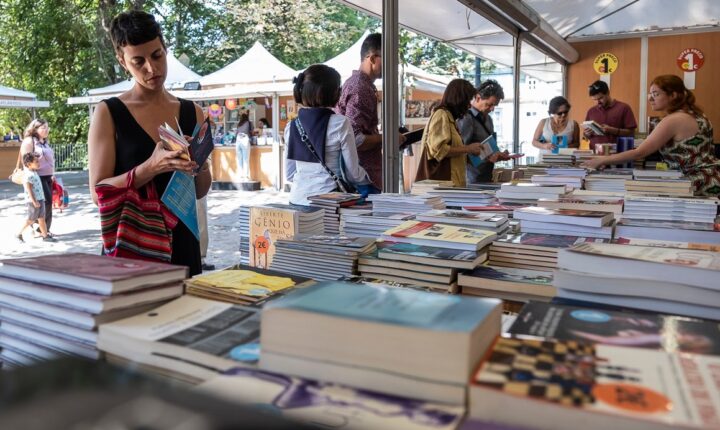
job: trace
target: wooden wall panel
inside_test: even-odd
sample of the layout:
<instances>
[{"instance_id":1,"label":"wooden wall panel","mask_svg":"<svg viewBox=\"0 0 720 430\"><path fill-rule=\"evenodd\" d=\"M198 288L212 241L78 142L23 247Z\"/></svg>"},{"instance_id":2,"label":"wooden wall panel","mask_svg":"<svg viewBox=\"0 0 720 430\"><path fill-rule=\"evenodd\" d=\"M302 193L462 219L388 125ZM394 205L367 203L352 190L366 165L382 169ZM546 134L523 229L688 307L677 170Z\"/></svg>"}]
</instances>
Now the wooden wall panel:
<instances>
[{"instance_id":1,"label":"wooden wall panel","mask_svg":"<svg viewBox=\"0 0 720 430\"><path fill-rule=\"evenodd\" d=\"M648 38L648 86L654 77L664 74L675 74L682 78L684 73L676 64L676 59L680 52L686 48L699 48L705 56L704 66L696 74L696 87L694 91L697 101L713 124L716 131L720 125L720 83L718 79L720 75L720 32L712 32L708 33L701 33L656 37ZM720 141L720 133L715 131L715 142ZM658 114L653 112L648 104L647 110L649 115Z\"/></svg>"},{"instance_id":2,"label":"wooden wall panel","mask_svg":"<svg viewBox=\"0 0 720 430\"><path fill-rule=\"evenodd\" d=\"M613 53L618 59L618 70L611 75L610 92L613 97L630 105L638 122L639 102L640 50L640 38L573 43L573 47L581 54L578 62L568 66L568 99L572 107L571 118L581 123L585 118L588 109L594 105L588 94L588 86L600 77L593 68L593 61L597 55L606 52Z\"/></svg>"}]
</instances>

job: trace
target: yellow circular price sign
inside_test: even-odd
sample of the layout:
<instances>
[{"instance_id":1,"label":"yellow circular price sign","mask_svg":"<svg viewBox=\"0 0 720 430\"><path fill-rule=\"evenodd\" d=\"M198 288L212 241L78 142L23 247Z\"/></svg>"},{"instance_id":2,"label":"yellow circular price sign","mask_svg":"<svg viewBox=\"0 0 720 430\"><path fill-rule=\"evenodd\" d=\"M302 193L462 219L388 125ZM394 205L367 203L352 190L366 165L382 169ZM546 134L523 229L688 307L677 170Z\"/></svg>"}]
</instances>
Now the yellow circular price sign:
<instances>
[{"instance_id":1,"label":"yellow circular price sign","mask_svg":"<svg viewBox=\"0 0 720 430\"><path fill-rule=\"evenodd\" d=\"M619 62L616 56L610 53L602 53L595 57L593 64L593 68L597 73L602 75L607 74L611 74L616 71L618 66Z\"/></svg>"}]
</instances>

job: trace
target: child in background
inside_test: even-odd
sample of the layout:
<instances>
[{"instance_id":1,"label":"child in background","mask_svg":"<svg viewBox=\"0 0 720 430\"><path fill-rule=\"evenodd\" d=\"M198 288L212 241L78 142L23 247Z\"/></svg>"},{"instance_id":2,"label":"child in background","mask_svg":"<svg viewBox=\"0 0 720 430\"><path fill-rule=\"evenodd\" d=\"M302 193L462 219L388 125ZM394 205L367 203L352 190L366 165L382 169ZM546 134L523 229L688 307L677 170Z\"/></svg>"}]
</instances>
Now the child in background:
<instances>
[{"instance_id":1,"label":"child in background","mask_svg":"<svg viewBox=\"0 0 720 430\"><path fill-rule=\"evenodd\" d=\"M25 192L25 199L27 206L27 220L16 237L20 243L24 243L23 232L35 222L39 224L41 234L44 241L55 243L56 239L48 235L47 226L45 220L45 208L44 195L40 178L37 172L39 168L39 160L35 153L30 152L23 155L24 175L23 185Z\"/></svg>"}]
</instances>

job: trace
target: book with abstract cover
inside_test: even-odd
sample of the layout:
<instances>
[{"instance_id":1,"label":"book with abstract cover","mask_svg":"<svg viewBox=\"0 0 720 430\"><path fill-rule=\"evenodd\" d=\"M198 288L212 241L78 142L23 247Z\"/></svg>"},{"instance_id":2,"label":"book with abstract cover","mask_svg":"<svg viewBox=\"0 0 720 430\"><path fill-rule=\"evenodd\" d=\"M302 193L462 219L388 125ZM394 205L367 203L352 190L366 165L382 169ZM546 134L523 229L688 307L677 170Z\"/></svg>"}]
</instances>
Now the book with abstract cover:
<instances>
[{"instance_id":1,"label":"book with abstract cover","mask_svg":"<svg viewBox=\"0 0 720 430\"><path fill-rule=\"evenodd\" d=\"M521 233L517 234L507 234L498 238L493 244L494 247L506 247L531 249L543 251L544 250L550 251L562 248L567 248L580 243L591 242L595 242L604 243L609 241L607 239L579 237L577 236L567 236L531 233Z\"/></svg>"},{"instance_id":2,"label":"book with abstract cover","mask_svg":"<svg viewBox=\"0 0 720 430\"><path fill-rule=\"evenodd\" d=\"M392 428L414 430L434 429L441 430L452 430L458 426L464 415L464 408L383 394L327 382L322 382L247 368L234 368L227 371L222 375L198 386L198 390L236 402L256 405L264 409L269 408L290 419L326 428L351 429L371 429Z\"/></svg>"},{"instance_id":3,"label":"book with abstract cover","mask_svg":"<svg viewBox=\"0 0 720 430\"><path fill-rule=\"evenodd\" d=\"M703 354L720 355L720 323L677 316L587 308L537 302L529 302L522 310L508 333L515 335L533 336L547 339L570 340L611 345L664 350L668 352L685 352Z\"/></svg>"},{"instance_id":4,"label":"book with abstract cover","mask_svg":"<svg viewBox=\"0 0 720 430\"><path fill-rule=\"evenodd\" d=\"M297 215L294 210L263 207L253 207L250 209L249 262L250 266L268 269L271 265L275 252L275 242L279 239L291 239L296 233Z\"/></svg>"},{"instance_id":5,"label":"book with abstract cover","mask_svg":"<svg viewBox=\"0 0 720 430\"><path fill-rule=\"evenodd\" d=\"M720 358L712 356L688 354L676 354L646 349L586 344L573 341L556 341L499 337L481 362L470 384L470 416L476 418L491 418L505 424L565 430L576 429L581 422L582 428L590 430L605 430L613 428L655 428L666 429L689 428L718 428L720 424L720 396L717 380Z\"/></svg>"}]
</instances>

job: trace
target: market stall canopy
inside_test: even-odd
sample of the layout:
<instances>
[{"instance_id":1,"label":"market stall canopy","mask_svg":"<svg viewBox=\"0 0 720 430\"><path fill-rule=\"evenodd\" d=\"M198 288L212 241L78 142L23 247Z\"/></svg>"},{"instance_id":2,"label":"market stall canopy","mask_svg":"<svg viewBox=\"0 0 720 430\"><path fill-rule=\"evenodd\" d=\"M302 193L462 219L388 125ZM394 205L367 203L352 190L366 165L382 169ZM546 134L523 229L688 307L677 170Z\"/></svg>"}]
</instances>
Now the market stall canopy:
<instances>
[{"instance_id":1,"label":"market stall canopy","mask_svg":"<svg viewBox=\"0 0 720 430\"><path fill-rule=\"evenodd\" d=\"M168 74L165 83L165 87L169 90L182 89L186 82L195 82L200 80L201 76L190 69L183 64L168 50L167 55ZM88 96L82 97L74 97L68 98L68 104L88 104L97 103L105 99L122 93L131 89L134 83L133 78L107 86L88 90Z\"/></svg>"},{"instance_id":2,"label":"market stall canopy","mask_svg":"<svg viewBox=\"0 0 720 430\"><path fill-rule=\"evenodd\" d=\"M564 38L570 41L637 36L645 34L651 35L664 34L680 31L711 31L720 29L720 0L688 0L681 2L674 0L524 0L528 5L535 10Z\"/></svg>"},{"instance_id":3,"label":"market stall canopy","mask_svg":"<svg viewBox=\"0 0 720 430\"><path fill-rule=\"evenodd\" d=\"M49 101L38 101L36 94L0 85L0 108L45 108L50 106Z\"/></svg>"},{"instance_id":4,"label":"market stall canopy","mask_svg":"<svg viewBox=\"0 0 720 430\"><path fill-rule=\"evenodd\" d=\"M296 72L290 67L280 61L264 48L261 43L256 41L252 47L238 59L219 70L203 77L199 80L203 89L208 89L225 86L286 82L291 82Z\"/></svg>"},{"instance_id":5,"label":"market stall canopy","mask_svg":"<svg viewBox=\"0 0 720 430\"><path fill-rule=\"evenodd\" d=\"M523 72L544 81L551 82L562 80L562 63L577 61L577 52L564 40L537 14L520 1L470 0L399 0L399 22L401 26L416 33L423 34L462 49L475 56L509 67L514 65L514 35L513 30L522 27L529 42L522 45L521 67ZM382 11L382 0L342 0L343 3L378 17ZM496 23L485 17L490 16L503 23Z\"/></svg>"}]
</instances>

